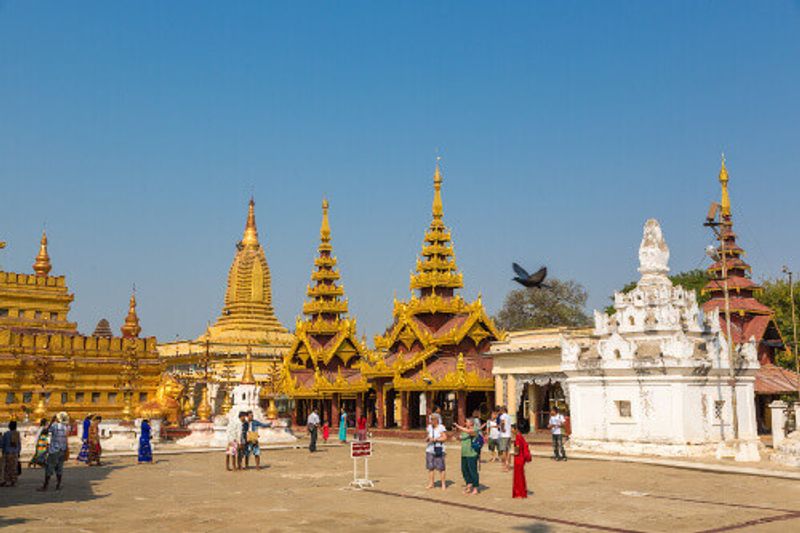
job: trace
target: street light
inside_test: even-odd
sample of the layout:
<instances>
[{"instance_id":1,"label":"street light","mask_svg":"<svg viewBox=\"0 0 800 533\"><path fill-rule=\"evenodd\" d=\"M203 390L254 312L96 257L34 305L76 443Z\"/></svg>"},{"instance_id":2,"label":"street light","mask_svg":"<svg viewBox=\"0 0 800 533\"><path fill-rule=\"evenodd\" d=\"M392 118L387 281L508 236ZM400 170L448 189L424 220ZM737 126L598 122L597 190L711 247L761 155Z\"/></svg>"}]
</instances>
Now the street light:
<instances>
[{"instance_id":1,"label":"street light","mask_svg":"<svg viewBox=\"0 0 800 533\"><path fill-rule=\"evenodd\" d=\"M783 266L782 272L788 276L789 289L790 293L791 312L793 333L793 353L795 361L795 369L797 374L800 375L800 361L798 361L797 325L795 303L793 291L793 273L787 266ZM800 400L800 380L798 380L798 400Z\"/></svg>"}]
</instances>

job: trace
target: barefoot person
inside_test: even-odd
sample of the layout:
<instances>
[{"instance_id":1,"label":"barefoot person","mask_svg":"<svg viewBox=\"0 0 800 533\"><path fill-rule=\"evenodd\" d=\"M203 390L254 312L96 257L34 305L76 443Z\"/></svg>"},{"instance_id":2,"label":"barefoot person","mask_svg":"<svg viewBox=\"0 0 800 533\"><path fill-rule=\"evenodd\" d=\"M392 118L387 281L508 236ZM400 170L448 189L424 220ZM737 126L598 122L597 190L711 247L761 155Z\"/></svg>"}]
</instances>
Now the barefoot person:
<instances>
[{"instance_id":1,"label":"barefoot person","mask_svg":"<svg viewBox=\"0 0 800 533\"><path fill-rule=\"evenodd\" d=\"M2 449L2 455L4 466L4 471L3 480L0 484L1 487L12 487L16 485L19 472L19 456L21 449L21 439L19 431L17 429L17 422L13 420L8 424L8 431L4 433L0 442Z\"/></svg>"},{"instance_id":2,"label":"barefoot person","mask_svg":"<svg viewBox=\"0 0 800 533\"><path fill-rule=\"evenodd\" d=\"M87 443L88 451L87 466L101 466L100 457L101 459L102 450L100 442L100 431L99 426L102 420L101 416L97 415L92 419L89 428Z\"/></svg>"},{"instance_id":3,"label":"barefoot person","mask_svg":"<svg viewBox=\"0 0 800 533\"><path fill-rule=\"evenodd\" d=\"M230 417L226 430L227 445L226 452L226 471L238 470L238 462L239 444L241 429L241 424L239 418L234 418Z\"/></svg>"},{"instance_id":4,"label":"barefoot person","mask_svg":"<svg viewBox=\"0 0 800 533\"><path fill-rule=\"evenodd\" d=\"M320 424L320 419L316 409L313 409L307 420L307 429L310 437L309 448L310 453L316 452L317 442L317 436L318 428Z\"/></svg>"},{"instance_id":5,"label":"barefoot person","mask_svg":"<svg viewBox=\"0 0 800 533\"><path fill-rule=\"evenodd\" d=\"M28 466L29 468L34 467L44 467L46 462L48 438L47 430L49 425L47 419L42 418L35 438L35 444L34 455L30 460Z\"/></svg>"},{"instance_id":6,"label":"barefoot person","mask_svg":"<svg viewBox=\"0 0 800 533\"><path fill-rule=\"evenodd\" d=\"M455 428L461 431L459 438L461 445L461 466L462 474L465 484L464 493L476 495L479 493L479 481L478 462L478 452L473 444L476 434L472 419L466 419L464 427L454 423Z\"/></svg>"},{"instance_id":7,"label":"barefoot person","mask_svg":"<svg viewBox=\"0 0 800 533\"><path fill-rule=\"evenodd\" d=\"M532 460L528 444L518 429L515 423L512 427L512 432L514 436L514 448L513 452L514 462L512 496L514 498L527 498L528 494L525 472L525 465Z\"/></svg>"},{"instance_id":8,"label":"barefoot person","mask_svg":"<svg viewBox=\"0 0 800 533\"><path fill-rule=\"evenodd\" d=\"M446 429L442 423L441 415L437 413L433 413L430 418L430 422L427 427L426 466L429 476L429 482L426 488L430 489L434 487L435 481L435 472L439 472L442 491L446 489L445 443L447 439Z\"/></svg>"},{"instance_id":9,"label":"barefoot person","mask_svg":"<svg viewBox=\"0 0 800 533\"><path fill-rule=\"evenodd\" d=\"M41 491L46 491L53 473L57 476L56 490L60 490L62 481L63 468L64 462L67 458L68 454L68 435L69 429L67 425L69 418L66 412L60 412L57 416L55 422L50 424L48 431L48 453L45 474L44 484L36 490Z\"/></svg>"},{"instance_id":10,"label":"barefoot person","mask_svg":"<svg viewBox=\"0 0 800 533\"><path fill-rule=\"evenodd\" d=\"M557 461L566 461L567 459L563 444L563 438L562 429L565 423L565 417L559 413L558 407L553 407L550 413L550 417L548 423L548 427L551 431L554 455L553 459Z\"/></svg>"},{"instance_id":11,"label":"barefoot person","mask_svg":"<svg viewBox=\"0 0 800 533\"><path fill-rule=\"evenodd\" d=\"M497 419L498 415L497 409L493 410L489 419L487 420L486 427L488 434L488 448L490 453L492 454L489 462L495 462L499 460L498 450L500 434L499 432Z\"/></svg>"},{"instance_id":12,"label":"barefoot person","mask_svg":"<svg viewBox=\"0 0 800 533\"><path fill-rule=\"evenodd\" d=\"M148 418L141 421L138 451L138 464L148 463L151 464L153 460L152 456L151 435L151 427Z\"/></svg>"},{"instance_id":13,"label":"barefoot person","mask_svg":"<svg viewBox=\"0 0 800 533\"><path fill-rule=\"evenodd\" d=\"M254 455L257 470L260 470L260 446L259 441L258 428L268 428L271 426L254 419L253 411L247 411L247 421L249 425L247 437L247 452L245 460L245 467L249 469L249 456Z\"/></svg>"},{"instance_id":14,"label":"barefoot person","mask_svg":"<svg viewBox=\"0 0 800 533\"><path fill-rule=\"evenodd\" d=\"M345 443L347 438L347 426L348 420L346 411L343 408L340 417L339 426L338 437L341 443Z\"/></svg>"},{"instance_id":15,"label":"barefoot person","mask_svg":"<svg viewBox=\"0 0 800 533\"><path fill-rule=\"evenodd\" d=\"M498 449L502 457L503 471L507 472L510 468L510 452L511 430L511 421L505 406L499 407L500 413L498 422L499 426L500 436Z\"/></svg>"},{"instance_id":16,"label":"barefoot person","mask_svg":"<svg viewBox=\"0 0 800 533\"><path fill-rule=\"evenodd\" d=\"M82 445L80 450L75 460L78 462L88 463L88 441L89 429L93 418L93 414L88 414L84 419L82 423L82 434L81 432Z\"/></svg>"}]
</instances>

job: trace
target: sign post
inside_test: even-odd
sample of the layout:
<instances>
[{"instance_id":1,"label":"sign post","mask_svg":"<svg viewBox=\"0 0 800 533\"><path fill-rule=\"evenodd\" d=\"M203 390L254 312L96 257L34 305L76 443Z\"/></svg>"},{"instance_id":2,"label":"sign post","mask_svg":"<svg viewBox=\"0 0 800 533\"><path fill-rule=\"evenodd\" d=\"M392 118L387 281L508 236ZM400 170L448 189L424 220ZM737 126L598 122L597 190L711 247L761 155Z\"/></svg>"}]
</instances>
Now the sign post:
<instances>
[{"instance_id":1,"label":"sign post","mask_svg":"<svg viewBox=\"0 0 800 533\"><path fill-rule=\"evenodd\" d=\"M373 482L369 480L368 471L368 460L372 455L372 441L351 441L351 457L353 460L353 480L350 485L360 488L373 487ZM357 470L358 458L364 458L364 478L358 478Z\"/></svg>"}]
</instances>

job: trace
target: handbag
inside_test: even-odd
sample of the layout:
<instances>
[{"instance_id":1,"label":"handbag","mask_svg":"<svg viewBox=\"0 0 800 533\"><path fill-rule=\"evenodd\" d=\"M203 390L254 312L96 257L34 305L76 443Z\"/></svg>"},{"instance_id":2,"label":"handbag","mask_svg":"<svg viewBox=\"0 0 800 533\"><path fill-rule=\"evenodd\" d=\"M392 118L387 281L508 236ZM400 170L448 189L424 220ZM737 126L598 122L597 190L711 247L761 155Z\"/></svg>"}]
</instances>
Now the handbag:
<instances>
[{"instance_id":1,"label":"handbag","mask_svg":"<svg viewBox=\"0 0 800 533\"><path fill-rule=\"evenodd\" d=\"M259 435L257 431L247 431L246 438L246 442L249 444L258 444L259 439Z\"/></svg>"},{"instance_id":2,"label":"handbag","mask_svg":"<svg viewBox=\"0 0 800 533\"><path fill-rule=\"evenodd\" d=\"M442 443L440 442L436 442L434 443L433 444L433 456L436 457L443 457L444 453L444 447Z\"/></svg>"}]
</instances>

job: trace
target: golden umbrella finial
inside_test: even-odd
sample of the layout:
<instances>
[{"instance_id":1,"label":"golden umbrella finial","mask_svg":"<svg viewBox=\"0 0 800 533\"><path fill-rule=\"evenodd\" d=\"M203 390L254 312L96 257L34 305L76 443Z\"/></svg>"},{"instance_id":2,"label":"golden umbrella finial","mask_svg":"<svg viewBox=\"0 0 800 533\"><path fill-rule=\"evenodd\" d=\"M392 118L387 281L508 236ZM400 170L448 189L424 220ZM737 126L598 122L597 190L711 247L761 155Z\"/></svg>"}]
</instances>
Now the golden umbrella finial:
<instances>
[{"instance_id":1,"label":"golden umbrella finial","mask_svg":"<svg viewBox=\"0 0 800 533\"><path fill-rule=\"evenodd\" d=\"M40 250L33 265L33 269L37 276L41 276L44 277L48 275L52 268L48 252L48 242L45 230L43 231L40 243Z\"/></svg>"},{"instance_id":2,"label":"golden umbrella finial","mask_svg":"<svg viewBox=\"0 0 800 533\"><path fill-rule=\"evenodd\" d=\"M720 207L722 216L730 216L731 213L730 208L731 208L728 190L728 184L729 178L726 166L726 161L724 153L721 154L721 166L719 174L719 180L722 188Z\"/></svg>"},{"instance_id":3,"label":"golden umbrella finial","mask_svg":"<svg viewBox=\"0 0 800 533\"><path fill-rule=\"evenodd\" d=\"M439 219L443 217L443 205L441 195L441 187L443 179L440 167L440 163L441 157L437 156L436 161L436 165L434 175L434 197L432 207L432 213L434 218Z\"/></svg>"},{"instance_id":4,"label":"golden umbrella finial","mask_svg":"<svg viewBox=\"0 0 800 533\"><path fill-rule=\"evenodd\" d=\"M330 227L328 214L329 206L327 199L323 199L322 206L323 216L320 231L320 237L323 242L327 242L330 241L331 235L331 231Z\"/></svg>"},{"instance_id":5,"label":"golden umbrella finial","mask_svg":"<svg viewBox=\"0 0 800 533\"><path fill-rule=\"evenodd\" d=\"M251 356L252 350L250 345L248 345L247 350L245 363L245 367L241 383L244 384L256 384L252 369L252 361Z\"/></svg>"},{"instance_id":6,"label":"golden umbrella finial","mask_svg":"<svg viewBox=\"0 0 800 533\"><path fill-rule=\"evenodd\" d=\"M241 243L244 246L257 246L259 243L254 211L254 206L255 204L254 199L252 195L249 204L246 226Z\"/></svg>"}]
</instances>

